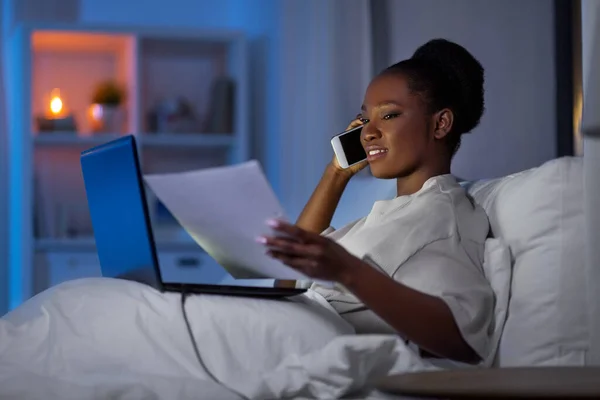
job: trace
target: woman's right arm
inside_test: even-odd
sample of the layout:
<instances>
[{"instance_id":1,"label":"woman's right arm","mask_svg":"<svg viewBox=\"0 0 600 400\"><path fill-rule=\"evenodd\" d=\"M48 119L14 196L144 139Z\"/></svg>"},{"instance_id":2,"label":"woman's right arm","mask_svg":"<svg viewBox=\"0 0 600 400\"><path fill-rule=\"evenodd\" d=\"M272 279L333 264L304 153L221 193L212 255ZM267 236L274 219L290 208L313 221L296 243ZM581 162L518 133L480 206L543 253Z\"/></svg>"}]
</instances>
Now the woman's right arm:
<instances>
[{"instance_id":1,"label":"woman's right arm","mask_svg":"<svg viewBox=\"0 0 600 400\"><path fill-rule=\"evenodd\" d=\"M335 166L332 161L327 167L321 179L297 220L296 225L308 231L319 234L329 227L335 211L351 175L343 172L341 168ZM296 288L296 280L275 280L274 287L289 288Z\"/></svg>"},{"instance_id":2,"label":"woman's right arm","mask_svg":"<svg viewBox=\"0 0 600 400\"><path fill-rule=\"evenodd\" d=\"M297 226L311 232L320 233L329 227L335 211L351 175L338 168L332 164L329 164L326 169L320 181L300 215L296 223Z\"/></svg>"},{"instance_id":3,"label":"woman's right arm","mask_svg":"<svg viewBox=\"0 0 600 400\"><path fill-rule=\"evenodd\" d=\"M297 226L311 232L319 234L329 227L334 214L343 193L351 177L361 170L367 165L366 160L360 163L345 169L341 168L334 155L332 162L329 163L320 181L300 215L296 223ZM354 119L346 129L347 130L354 128L364 124L358 119Z\"/></svg>"},{"instance_id":4,"label":"woman's right arm","mask_svg":"<svg viewBox=\"0 0 600 400\"><path fill-rule=\"evenodd\" d=\"M327 167L319 183L315 189L296 222L296 225L308 231L319 234L329 227L344 190L351 177L362 169L368 164L366 161L352 166L346 169L340 167L335 156L332 161ZM292 280L275 280L275 287L287 287L291 288L295 287L296 282ZM350 124L346 130L354 128L363 124L359 119L355 119Z\"/></svg>"}]
</instances>

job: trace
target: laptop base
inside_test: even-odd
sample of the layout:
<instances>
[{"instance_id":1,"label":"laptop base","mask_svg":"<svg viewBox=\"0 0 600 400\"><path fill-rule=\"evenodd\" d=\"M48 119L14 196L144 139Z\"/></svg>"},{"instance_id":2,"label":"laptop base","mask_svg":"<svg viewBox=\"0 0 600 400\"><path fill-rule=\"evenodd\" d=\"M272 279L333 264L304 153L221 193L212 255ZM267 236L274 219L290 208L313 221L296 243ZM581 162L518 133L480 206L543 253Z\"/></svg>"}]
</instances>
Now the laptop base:
<instances>
[{"instance_id":1,"label":"laptop base","mask_svg":"<svg viewBox=\"0 0 600 400\"><path fill-rule=\"evenodd\" d=\"M265 298L274 299L289 297L305 293L307 289L295 288L258 287L250 286L218 285L202 284L190 284L168 283L163 283L164 291L193 294L204 294L221 295L247 297Z\"/></svg>"}]
</instances>

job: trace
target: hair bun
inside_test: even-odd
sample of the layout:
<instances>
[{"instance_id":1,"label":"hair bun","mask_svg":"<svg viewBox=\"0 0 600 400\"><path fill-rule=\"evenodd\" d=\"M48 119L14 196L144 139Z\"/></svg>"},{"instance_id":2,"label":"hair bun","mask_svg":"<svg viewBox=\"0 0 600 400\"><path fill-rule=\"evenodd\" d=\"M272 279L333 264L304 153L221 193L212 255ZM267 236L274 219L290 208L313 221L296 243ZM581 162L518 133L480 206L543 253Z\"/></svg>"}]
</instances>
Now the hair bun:
<instances>
[{"instance_id":1,"label":"hair bun","mask_svg":"<svg viewBox=\"0 0 600 400\"><path fill-rule=\"evenodd\" d=\"M455 120L460 124L456 129L460 132L467 133L477 126L485 109L484 100L484 70L480 63L463 47L445 39L433 39L418 48L411 58L432 65L442 73L457 92L457 113L462 117Z\"/></svg>"}]
</instances>

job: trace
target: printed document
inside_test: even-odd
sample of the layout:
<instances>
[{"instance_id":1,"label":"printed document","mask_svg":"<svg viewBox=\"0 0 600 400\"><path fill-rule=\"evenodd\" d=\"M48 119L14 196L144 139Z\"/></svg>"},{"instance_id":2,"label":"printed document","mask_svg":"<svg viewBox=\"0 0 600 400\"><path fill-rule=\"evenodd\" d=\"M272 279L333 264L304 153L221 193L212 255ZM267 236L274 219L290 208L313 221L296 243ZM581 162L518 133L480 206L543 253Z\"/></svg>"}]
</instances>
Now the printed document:
<instances>
[{"instance_id":1,"label":"printed document","mask_svg":"<svg viewBox=\"0 0 600 400\"><path fill-rule=\"evenodd\" d=\"M267 220L273 218L286 219L283 210L262 169L257 161L250 161L241 164L177 173L145 175L144 179L148 186L193 239L231 275L237 279L276 279L309 280L306 276L265 254L267 249L256 241L257 236L274 234L266 224Z\"/></svg>"}]
</instances>

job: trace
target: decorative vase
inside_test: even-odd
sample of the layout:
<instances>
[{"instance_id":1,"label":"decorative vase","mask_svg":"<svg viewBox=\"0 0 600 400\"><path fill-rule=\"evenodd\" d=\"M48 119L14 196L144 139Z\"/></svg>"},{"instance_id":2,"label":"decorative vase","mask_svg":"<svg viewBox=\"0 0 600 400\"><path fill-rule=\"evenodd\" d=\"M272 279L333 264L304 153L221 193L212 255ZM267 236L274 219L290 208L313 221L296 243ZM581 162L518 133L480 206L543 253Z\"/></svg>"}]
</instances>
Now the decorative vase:
<instances>
[{"instance_id":1,"label":"decorative vase","mask_svg":"<svg viewBox=\"0 0 600 400\"><path fill-rule=\"evenodd\" d=\"M95 133L121 133L125 120L125 113L119 106L103 104L92 104L89 109L89 116L91 129Z\"/></svg>"}]
</instances>

